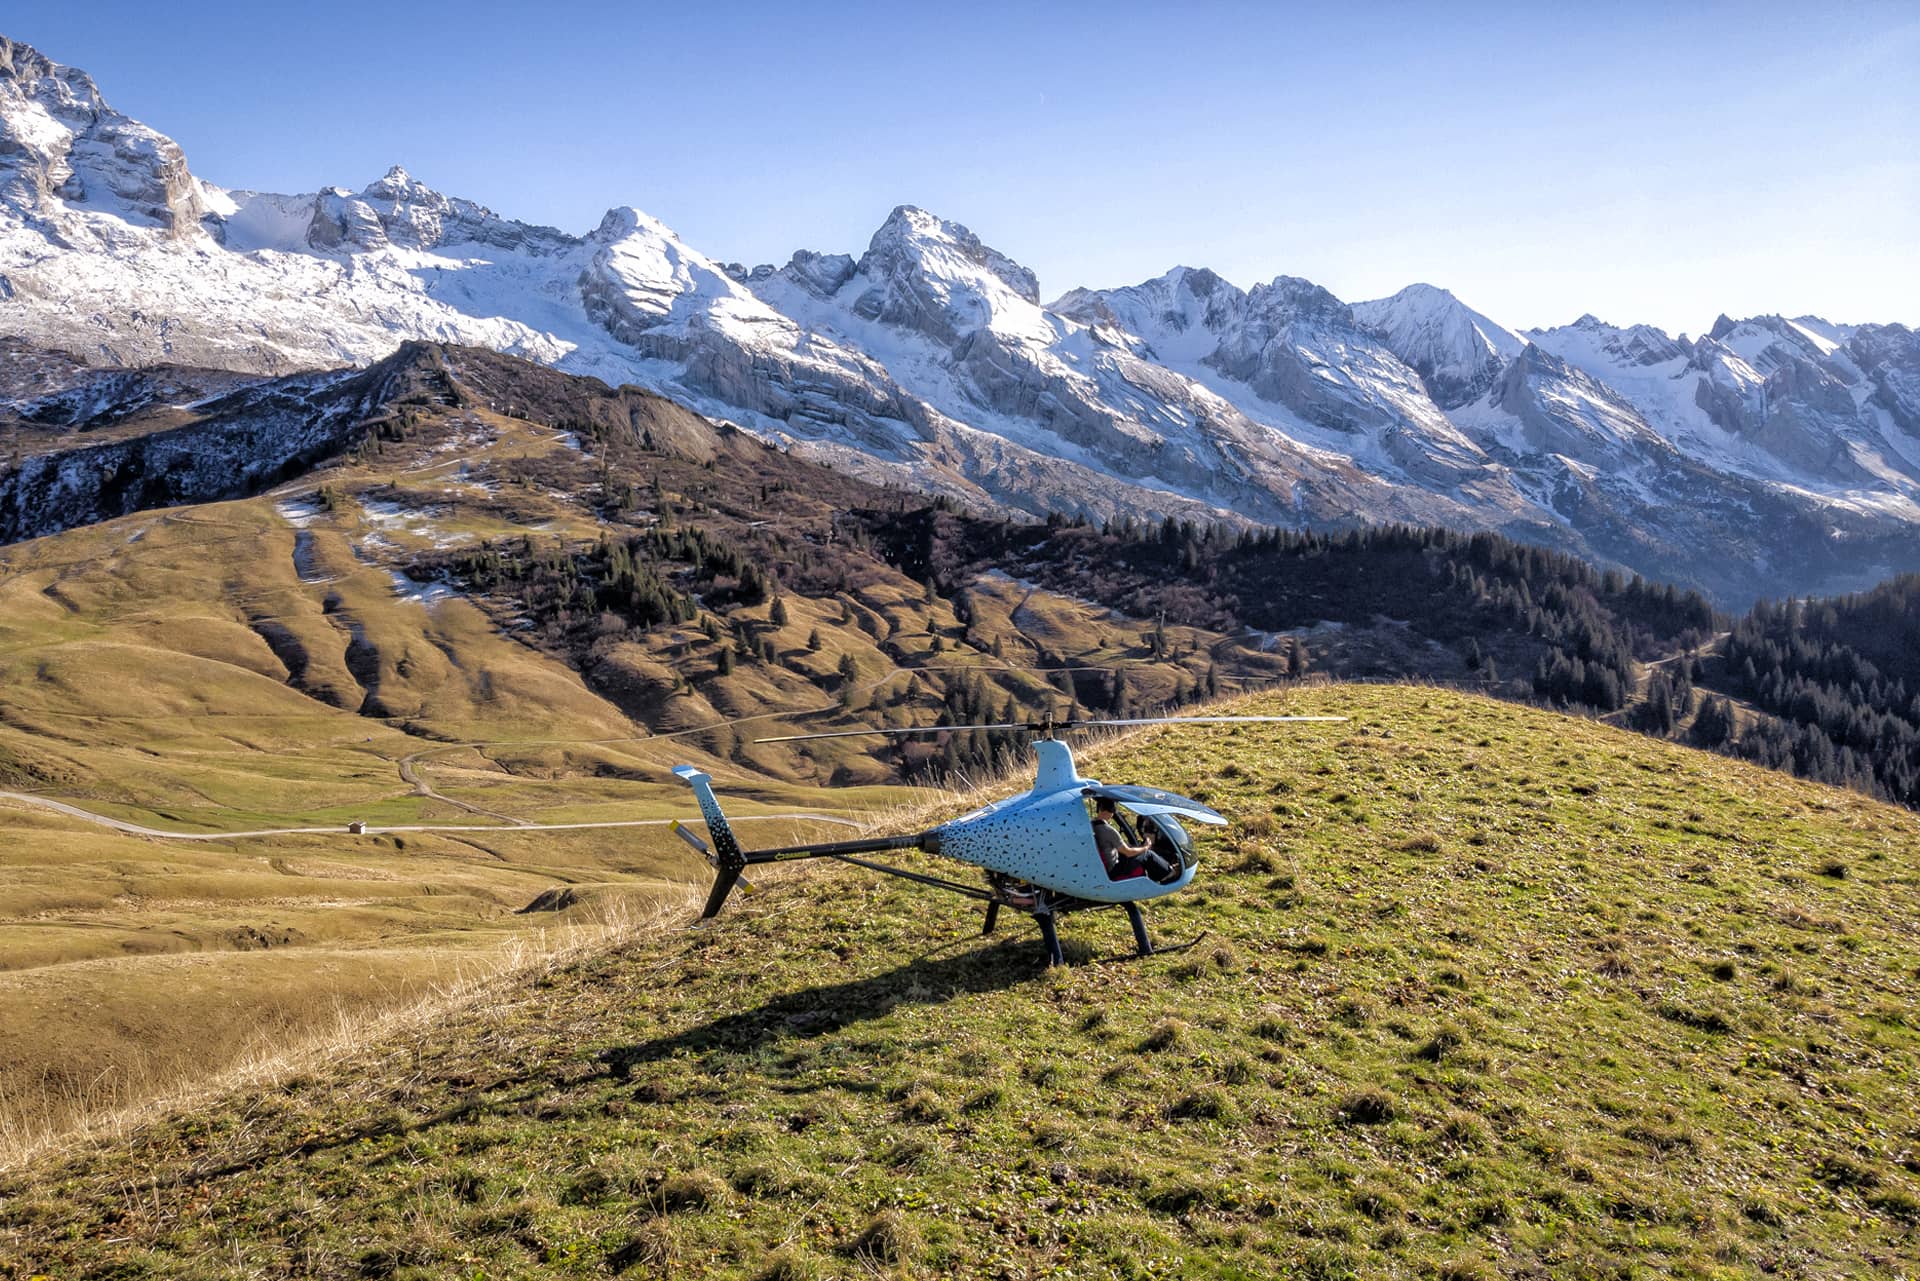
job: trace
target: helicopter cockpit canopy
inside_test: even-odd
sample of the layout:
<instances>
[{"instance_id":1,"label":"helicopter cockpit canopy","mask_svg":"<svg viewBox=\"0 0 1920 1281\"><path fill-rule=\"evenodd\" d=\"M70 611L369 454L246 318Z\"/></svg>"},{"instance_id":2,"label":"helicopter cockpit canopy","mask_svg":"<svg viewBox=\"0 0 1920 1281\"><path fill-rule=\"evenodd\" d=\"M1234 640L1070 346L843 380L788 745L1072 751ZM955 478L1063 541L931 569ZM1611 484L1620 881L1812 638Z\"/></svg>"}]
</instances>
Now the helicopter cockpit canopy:
<instances>
[{"instance_id":1,"label":"helicopter cockpit canopy","mask_svg":"<svg viewBox=\"0 0 1920 1281\"><path fill-rule=\"evenodd\" d=\"M1197 801L1160 789L1123 785L1097 785L1084 790L1091 800L1111 800L1120 808L1122 825L1127 827L1129 838L1145 841L1161 856L1163 872L1153 875L1155 880L1170 881L1196 865L1196 855L1191 837L1178 820L1181 816L1206 825L1225 825L1227 819ZM1137 822L1137 829L1128 822L1129 817Z\"/></svg>"},{"instance_id":2,"label":"helicopter cockpit canopy","mask_svg":"<svg viewBox=\"0 0 1920 1281\"><path fill-rule=\"evenodd\" d=\"M1085 794L1095 800L1110 799L1137 814L1145 816L1177 815L1205 825L1224 826L1228 821L1225 817L1199 802L1162 789L1140 786L1103 784L1085 788Z\"/></svg>"}]
</instances>

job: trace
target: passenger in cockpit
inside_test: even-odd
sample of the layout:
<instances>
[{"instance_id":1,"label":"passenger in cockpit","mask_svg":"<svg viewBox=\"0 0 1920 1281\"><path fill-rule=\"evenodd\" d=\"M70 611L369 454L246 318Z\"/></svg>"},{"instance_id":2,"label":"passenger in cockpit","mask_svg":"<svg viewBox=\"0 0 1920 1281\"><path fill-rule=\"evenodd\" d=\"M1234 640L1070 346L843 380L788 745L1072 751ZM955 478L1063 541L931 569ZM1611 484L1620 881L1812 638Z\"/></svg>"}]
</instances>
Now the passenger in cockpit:
<instances>
[{"instance_id":1,"label":"passenger in cockpit","mask_svg":"<svg viewBox=\"0 0 1920 1281\"><path fill-rule=\"evenodd\" d=\"M1116 804L1111 798L1096 799L1093 832L1100 858L1111 880L1121 880L1145 874L1146 866L1143 860L1151 851L1151 845L1128 845L1118 826Z\"/></svg>"}]
</instances>

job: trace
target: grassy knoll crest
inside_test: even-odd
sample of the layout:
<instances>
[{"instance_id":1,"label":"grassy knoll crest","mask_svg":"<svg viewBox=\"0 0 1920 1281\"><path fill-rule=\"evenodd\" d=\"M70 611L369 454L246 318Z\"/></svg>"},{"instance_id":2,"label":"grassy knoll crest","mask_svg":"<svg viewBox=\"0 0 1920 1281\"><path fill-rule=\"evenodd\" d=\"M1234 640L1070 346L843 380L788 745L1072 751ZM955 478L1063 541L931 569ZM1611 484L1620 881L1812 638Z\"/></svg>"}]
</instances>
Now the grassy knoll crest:
<instances>
[{"instance_id":1,"label":"grassy knoll crest","mask_svg":"<svg viewBox=\"0 0 1920 1281\"><path fill-rule=\"evenodd\" d=\"M1167 954L1136 961L1118 913L1071 919L1069 969L1043 972L1030 929L982 941L972 906L850 868L793 868L705 930L668 932L523 985L436 1027L370 1045L333 1067L156 1121L112 1143L0 1179L0 1276L972 1276L1879 1276L1920 1258L1920 1039L1910 995L1920 972L1920 849L1911 815L1858 797L1583 721L1437 690L1340 686L1244 701L1241 711L1345 712L1348 726L1150 732L1088 756L1086 773L1201 794L1237 821L1205 845L1198 887L1149 915Z\"/></svg>"}]
</instances>

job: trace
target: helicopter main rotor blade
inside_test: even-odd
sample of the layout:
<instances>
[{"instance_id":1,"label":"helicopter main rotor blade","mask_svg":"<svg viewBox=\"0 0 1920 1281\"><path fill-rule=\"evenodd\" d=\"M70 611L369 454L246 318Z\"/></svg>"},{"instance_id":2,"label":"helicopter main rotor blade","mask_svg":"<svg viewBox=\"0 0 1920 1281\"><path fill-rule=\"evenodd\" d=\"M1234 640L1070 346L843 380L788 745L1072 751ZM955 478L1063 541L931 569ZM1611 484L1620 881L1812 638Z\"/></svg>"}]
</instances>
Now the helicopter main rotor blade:
<instances>
[{"instance_id":1,"label":"helicopter main rotor blade","mask_svg":"<svg viewBox=\"0 0 1920 1281\"><path fill-rule=\"evenodd\" d=\"M1040 725L1024 723L998 723L894 728L875 728L805 734L756 739L754 743L773 743L860 736L908 736L970 731L1005 729L1020 730L1038 730Z\"/></svg>"},{"instance_id":2,"label":"helicopter main rotor blade","mask_svg":"<svg viewBox=\"0 0 1920 1281\"><path fill-rule=\"evenodd\" d=\"M1056 724L1055 729L1072 729L1091 726L1127 726L1165 724L1269 723L1276 722L1345 722L1350 718L1342 716L1295 715L1291 716L1229 716L1165 717L1111 719L1080 719Z\"/></svg>"},{"instance_id":3,"label":"helicopter main rotor blade","mask_svg":"<svg viewBox=\"0 0 1920 1281\"><path fill-rule=\"evenodd\" d=\"M789 742L861 736L916 736L949 733L1000 730L1021 730L1038 733L1059 732L1101 726L1136 726L1160 724L1215 724L1305 722L1343 722L1350 718L1338 716L1294 715L1290 716L1215 716L1106 719L1080 719L1049 722L1044 721L893 728L875 728L825 732L755 739L756 744Z\"/></svg>"}]
</instances>

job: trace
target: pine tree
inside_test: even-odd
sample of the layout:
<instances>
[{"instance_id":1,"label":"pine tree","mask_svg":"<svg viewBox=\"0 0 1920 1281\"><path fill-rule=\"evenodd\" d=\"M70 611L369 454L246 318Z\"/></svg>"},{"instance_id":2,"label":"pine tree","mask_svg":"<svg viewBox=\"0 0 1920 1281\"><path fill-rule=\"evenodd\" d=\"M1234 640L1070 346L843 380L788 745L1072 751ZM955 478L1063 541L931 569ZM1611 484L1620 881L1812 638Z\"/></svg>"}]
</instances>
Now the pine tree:
<instances>
[{"instance_id":1,"label":"pine tree","mask_svg":"<svg viewBox=\"0 0 1920 1281\"><path fill-rule=\"evenodd\" d=\"M1662 736L1670 734L1674 728L1675 720L1672 691L1664 675L1656 674L1649 682L1647 703L1641 720L1648 732Z\"/></svg>"}]
</instances>

